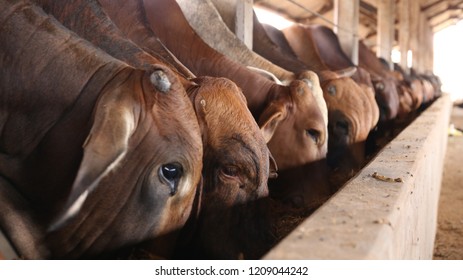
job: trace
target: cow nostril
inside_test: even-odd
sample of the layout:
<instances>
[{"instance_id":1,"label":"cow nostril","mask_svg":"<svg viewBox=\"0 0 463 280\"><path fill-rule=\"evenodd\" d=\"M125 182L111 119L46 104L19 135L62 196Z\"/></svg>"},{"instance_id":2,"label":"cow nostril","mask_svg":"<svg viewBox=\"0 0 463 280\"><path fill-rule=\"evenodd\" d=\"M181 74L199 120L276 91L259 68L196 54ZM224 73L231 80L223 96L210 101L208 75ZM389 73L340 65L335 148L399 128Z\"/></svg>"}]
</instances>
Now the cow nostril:
<instances>
[{"instance_id":1,"label":"cow nostril","mask_svg":"<svg viewBox=\"0 0 463 280\"><path fill-rule=\"evenodd\" d=\"M168 184L170 189L170 195L175 195L177 191L179 182L181 178L183 175L183 169L181 165L177 163L170 163L168 164L162 165L159 170L159 174L161 179L164 183Z\"/></svg>"},{"instance_id":2,"label":"cow nostril","mask_svg":"<svg viewBox=\"0 0 463 280\"><path fill-rule=\"evenodd\" d=\"M316 144L319 144L321 135L320 131L319 131L315 129L308 129L307 128L306 133Z\"/></svg>"}]
</instances>

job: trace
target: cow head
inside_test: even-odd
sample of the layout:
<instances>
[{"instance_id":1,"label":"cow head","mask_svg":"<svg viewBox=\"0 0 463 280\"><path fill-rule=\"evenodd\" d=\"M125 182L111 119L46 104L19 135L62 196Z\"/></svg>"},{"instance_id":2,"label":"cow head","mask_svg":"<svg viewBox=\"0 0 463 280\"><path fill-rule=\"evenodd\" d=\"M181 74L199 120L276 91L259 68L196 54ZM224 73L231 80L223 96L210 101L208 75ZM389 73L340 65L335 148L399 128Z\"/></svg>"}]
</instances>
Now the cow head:
<instances>
[{"instance_id":1,"label":"cow head","mask_svg":"<svg viewBox=\"0 0 463 280\"><path fill-rule=\"evenodd\" d=\"M269 148L277 163L279 170L282 170L309 163L325 157L327 150L327 133L323 115L308 83L301 80L294 80L287 87L276 85L272 89L274 98L269 103L263 112L259 117L259 124L266 140ZM311 86L318 86L315 82Z\"/></svg>"},{"instance_id":2,"label":"cow head","mask_svg":"<svg viewBox=\"0 0 463 280\"><path fill-rule=\"evenodd\" d=\"M297 80L292 81L288 87L274 86L274 97L259 118L259 124L268 142L268 146L278 165L280 176L271 182L271 193L273 197L296 206L306 206L311 203L318 188L325 189L327 181L325 167L326 162L322 161L326 158L328 144L327 137L327 110L318 78L314 72L307 72ZM297 182L300 175L310 170L316 170L317 178L309 184L303 185Z\"/></svg>"},{"instance_id":3,"label":"cow head","mask_svg":"<svg viewBox=\"0 0 463 280\"><path fill-rule=\"evenodd\" d=\"M396 84L393 79L389 77L376 75L370 72L371 76L373 85L374 86L376 99L380 110L380 121L383 122L394 119L397 115L399 108L399 96L397 90Z\"/></svg>"},{"instance_id":4,"label":"cow head","mask_svg":"<svg viewBox=\"0 0 463 280\"><path fill-rule=\"evenodd\" d=\"M200 212L196 227L196 231L187 250L183 249L180 255L187 255L192 254L196 257L221 258L254 258L263 254L268 245L270 230L267 223L265 200L268 195L267 181L270 174L275 172L276 168L259 128L247 107L245 97L234 83L225 78L217 78L201 77L193 81L199 85L188 91L193 101L203 135L204 150L203 169L204 186Z\"/></svg>"},{"instance_id":5,"label":"cow head","mask_svg":"<svg viewBox=\"0 0 463 280\"><path fill-rule=\"evenodd\" d=\"M91 256L116 250L148 240L153 253L162 256L168 255L174 244L177 233L186 221L189 215L200 179L202 163L202 145L199 127L192 106L184 90L171 71L161 66L157 66L150 73L127 68L121 71L104 87L94 110L93 126L83 146L83 157L63 213L57 217L51 225L48 239L53 257L79 257L83 255Z\"/></svg>"},{"instance_id":6,"label":"cow head","mask_svg":"<svg viewBox=\"0 0 463 280\"><path fill-rule=\"evenodd\" d=\"M344 159L348 159L346 164L357 169L364 159L364 143L374 122L371 119L372 117L368 109L372 105L367 92L349 77L350 71L342 71L338 72L328 71L322 71L320 75L321 83L328 109L328 116L329 120L328 127L329 135L328 152L328 161L331 166L339 166Z\"/></svg>"}]
</instances>

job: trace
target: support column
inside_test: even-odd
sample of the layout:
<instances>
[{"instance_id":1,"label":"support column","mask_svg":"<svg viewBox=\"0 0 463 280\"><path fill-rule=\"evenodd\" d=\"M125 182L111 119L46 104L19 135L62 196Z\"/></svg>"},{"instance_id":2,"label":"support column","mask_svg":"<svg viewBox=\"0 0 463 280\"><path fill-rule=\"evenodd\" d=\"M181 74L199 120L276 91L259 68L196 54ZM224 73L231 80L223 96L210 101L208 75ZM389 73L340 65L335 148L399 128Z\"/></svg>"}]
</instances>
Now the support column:
<instances>
[{"instance_id":1,"label":"support column","mask_svg":"<svg viewBox=\"0 0 463 280\"><path fill-rule=\"evenodd\" d=\"M433 69L434 63L434 34L432 28L427 20L426 27L426 39L428 48L427 49L425 66L425 70L434 71L434 67Z\"/></svg>"},{"instance_id":2,"label":"support column","mask_svg":"<svg viewBox=\"0 0 463 280\"><path fill-rule=\"evenodd\" d=\"M235 33L239 39L243 41L249 49L252 49L253 35L253 0L236 0L236 5L235 28Z\"/></svg>"},{"instance_id":3,"label":"support column","mask_svg":"<svg viewBox=\"0 0 463 280\"><path fill-rule=\"evenodd\" d=\"M393 70L393 65L391 55L394 39L395 8L395 0L378 0L377 4L378 4L377 10L378 12L378 19L377 52L377 56L385 59L389 64L390 69Z\"/></svg>"},{"instance_id":4,"label":"support column","mask_svg":"<svg viewBox=\"0 0 463 280\"><path fill-rule=\"evenodd\" d=\"M335 0L334 13L334 21L337 26L334 27L334 32L337 33L341 46L344 52L351 58L353 63L357 65L358 63L358 36L359 14L359 0Z\"/></svg>"},{"instance_id":5,"label":"support column","mask_svg":"<svg viewBox=\"0 0 463 280\"><path fill-rule=\"evenodd\" d=\"M399 40L400 52L401 56L400 65L404 70L408 72L407 57L407 53L410 48L410 40L409 42L410 36L410 28L409 11L410 9L409 0L401 0L399 3Z\"/></svg>"},{"instance_id":6,"label":"support column","mask_svg":"<svg viewBox=\"0 0 463 280\"><path fill-rule=\"evenodd\" d=\"M419 27L421 11L420 6L420 1L412 0L414 1L409 1L410 9L409 8L410 28L409 32L410 44L409 48L412 52L413 56L412 63L412 67L415 68L419 67L419 62L421 59L420 54L420 50L419 35L420 29Z\"/></svg>"}]
</instances>

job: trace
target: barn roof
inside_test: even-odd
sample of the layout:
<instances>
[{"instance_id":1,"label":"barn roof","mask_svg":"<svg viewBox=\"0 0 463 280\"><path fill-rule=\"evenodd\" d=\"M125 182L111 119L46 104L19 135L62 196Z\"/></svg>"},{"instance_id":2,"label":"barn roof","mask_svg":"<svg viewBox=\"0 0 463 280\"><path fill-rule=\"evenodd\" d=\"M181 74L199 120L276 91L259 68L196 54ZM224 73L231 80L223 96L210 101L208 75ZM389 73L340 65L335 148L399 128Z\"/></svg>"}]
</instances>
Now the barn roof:
<instances>
[{"instance_id":1,"label":"barn roof","mask_svg":"<svg viewBox=\"0 0 463 280\"><path fill-rule=\"evenodd\" d=\"M320 23L330 26L334 21L333 17L334 13L334 0L254 0L254 5L258 7L269 9L277 13L290 20L301 23ZM434 33L443 29L463 19L463 0L419 0L419 6L420 10L425 16ZM365 40L370 46L374 46L376 41L377 25L377 12L379 0L360 0L360 13L359 18L360 22L359 29L359 37ZM395 0L396 13L395 22L396 36L396 41L398 40L399 24L400 20L399 16L400 0Z\"/></svg>"}]
</instances>

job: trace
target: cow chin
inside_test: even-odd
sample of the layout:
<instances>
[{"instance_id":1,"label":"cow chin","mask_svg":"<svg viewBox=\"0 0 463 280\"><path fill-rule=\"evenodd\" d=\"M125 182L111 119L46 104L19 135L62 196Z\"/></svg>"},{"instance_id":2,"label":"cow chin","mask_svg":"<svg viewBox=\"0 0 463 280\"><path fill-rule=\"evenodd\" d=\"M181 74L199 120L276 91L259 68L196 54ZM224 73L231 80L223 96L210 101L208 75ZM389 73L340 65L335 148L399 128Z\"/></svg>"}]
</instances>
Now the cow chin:
<instances>
[{"instance_id":1,"label":"cow chin","mask_svg":"<svg viewBox=\"0 0 463 280\"><path fill-rule=\"evenodd\" d=\"M274 245L275 241L272 233L269 212L269 198L263 198L229 207L224 206L223 202L206 198L202 204L208 207L202 208L203 213L198 222L198 228L189 246L182 248L177 253L177 258L210 259L256 259L260 258Z\"/></svg>"},{"instance_id":2,"label":"cow chin","mask_svg":"<svg viewBox=\"0 0 463 280\"><path fill-rule=\"evenodd\" d=\"M297 167L279 171L277 178L269 181L270 196L277 202L296 208L301 208L312 211L317 208L328 199L333 192L333 190L329 183L328 176L328 166L325 158Z\"/></svg>"}]
</instances>

